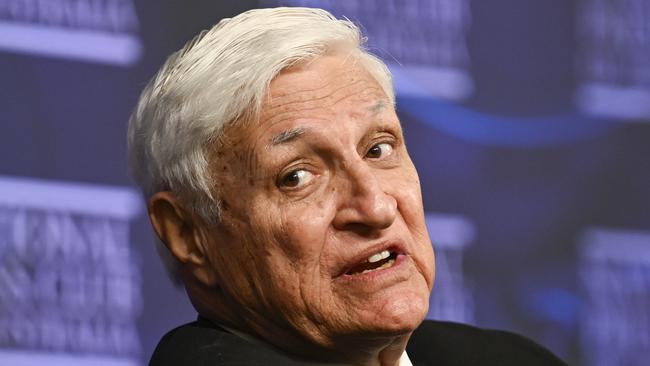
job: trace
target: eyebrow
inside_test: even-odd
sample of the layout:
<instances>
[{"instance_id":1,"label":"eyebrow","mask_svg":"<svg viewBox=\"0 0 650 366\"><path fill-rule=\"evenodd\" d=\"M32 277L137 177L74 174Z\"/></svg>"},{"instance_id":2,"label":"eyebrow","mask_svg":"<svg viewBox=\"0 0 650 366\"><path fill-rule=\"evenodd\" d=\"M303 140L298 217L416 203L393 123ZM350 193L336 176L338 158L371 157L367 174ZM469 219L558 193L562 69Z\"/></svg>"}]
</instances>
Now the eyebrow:
<instances>
[{"instance_id":1,"label":"eyebrow","mask_svg":"<svg viewBox=\"0 0 650 366\"><path fill-rule=\"evenodd\" d=\"M293 127L295 128L290 128L279 133L274 136L270 139L270 146L274 146L289 142L301 136L306 132L306 128L302 127Z\"/></svg>"}]
</instances>

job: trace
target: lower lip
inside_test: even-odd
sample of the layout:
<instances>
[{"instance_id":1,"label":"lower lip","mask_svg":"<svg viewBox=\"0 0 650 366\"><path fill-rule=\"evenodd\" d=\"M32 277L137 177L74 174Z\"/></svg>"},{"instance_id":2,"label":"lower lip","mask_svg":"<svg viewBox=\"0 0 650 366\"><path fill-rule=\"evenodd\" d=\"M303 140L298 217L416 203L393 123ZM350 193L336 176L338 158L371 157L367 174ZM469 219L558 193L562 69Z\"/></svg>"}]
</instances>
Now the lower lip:
<instances>
[{"instance_id":1,"label":"lower lip","mask_svg":"<svg viewBox=\"0 0 650 366\"><path fill-rule=\"evenodd\" d=\"M403 254L399 254L395 257L393 265L387 268L378 269L364 273L352 274L344 274L337 279L347 281L374 281L382 277L395 274L405 268L405 263L408 259L407 255Z\"/></svg>"}]
</instances>

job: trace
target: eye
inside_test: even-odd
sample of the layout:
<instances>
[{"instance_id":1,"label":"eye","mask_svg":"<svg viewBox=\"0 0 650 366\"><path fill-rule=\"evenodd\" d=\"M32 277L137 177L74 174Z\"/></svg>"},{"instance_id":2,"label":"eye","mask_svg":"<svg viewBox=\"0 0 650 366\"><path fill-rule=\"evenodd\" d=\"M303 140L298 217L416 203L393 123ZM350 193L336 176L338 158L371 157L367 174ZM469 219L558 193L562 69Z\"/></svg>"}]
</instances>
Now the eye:
<instances>
[{"instance_id":1,"label":"eye","mask_svg":"<svg viewBox=\"0 0 650 366\"><path fill-rule=\"evenodd\" d=\"M310 182L313 178L313 174L306 170L302 169L298 169L290 172L281 178L279 184L280 187L289 188L299 188L305 185Z\"/></svg>"},{"instance_id":2,"label":"eye","mask_svg":"<svg viewBox=\"0 0 650 366\"><path fill-rule=\"evenodd\" d=\"M391 154L393 150L393 148L391 144L387 143L383 142L385 143L379 143L371 147L368 151L366 155L367 158L375 159L379 159Z\"/></svg>"}]
</instances>

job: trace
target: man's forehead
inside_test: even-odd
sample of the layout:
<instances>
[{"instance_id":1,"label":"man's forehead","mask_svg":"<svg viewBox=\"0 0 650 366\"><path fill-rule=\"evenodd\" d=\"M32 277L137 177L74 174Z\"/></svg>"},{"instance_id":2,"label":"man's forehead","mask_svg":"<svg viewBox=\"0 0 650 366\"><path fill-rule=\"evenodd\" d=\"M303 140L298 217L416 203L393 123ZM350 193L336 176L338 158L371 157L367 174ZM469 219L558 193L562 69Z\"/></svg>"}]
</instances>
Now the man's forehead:
<instances>
[{"instance_id":1,"label":"man's forehead","mask_svg":"<svg viewBox=\"0 0 650 366\"><path fill-rule=\"evenodd\" d=\"M289 142L302 136L310 130L310 127L303 125L293 126L283 129L279 132L272 134L266 146L270 147ZM386 109L389 104L386 100L378 99L368 107L365 109L370 115L370 117L374 117L382 113Z\"/></svg>"},{"instance_id":2,"label":"man's forehead","mask_svg":"<svg viewBox=\"0 0 650 366\"><path fill-rule=\"evenodd\" d=\"M286 100L299 100L303 98L310 99L316 97L324 97L340 89L371 88L380 87L379 84L366 68L360 63L357 57L342 55L324 55L307 62L301 63L283 70L271 80L267 104L275 105Z\"/></svg>"}]
</instances>

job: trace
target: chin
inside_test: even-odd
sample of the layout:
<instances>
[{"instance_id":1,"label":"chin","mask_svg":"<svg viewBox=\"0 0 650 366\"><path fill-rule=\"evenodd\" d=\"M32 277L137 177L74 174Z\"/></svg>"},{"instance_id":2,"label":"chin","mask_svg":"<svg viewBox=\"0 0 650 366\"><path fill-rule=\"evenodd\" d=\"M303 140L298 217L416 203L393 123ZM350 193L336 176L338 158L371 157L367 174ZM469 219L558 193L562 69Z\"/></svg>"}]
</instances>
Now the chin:
<instances>
[{"instance_id":1,"label":"chin","mask_svg":"<svg viewBox=\"0 0 650 366\"><path fill-rule=\"evenodd\" d=\"M401 292L389 295L377 308L372 320L373 326L377 333L389 335L397 335L409 333L413 331L420 325L427 315L429 304L429 295L428 288L424 287L425 290L417 291L410 290L405 293Z\"/></svg>"}]
</instances>

